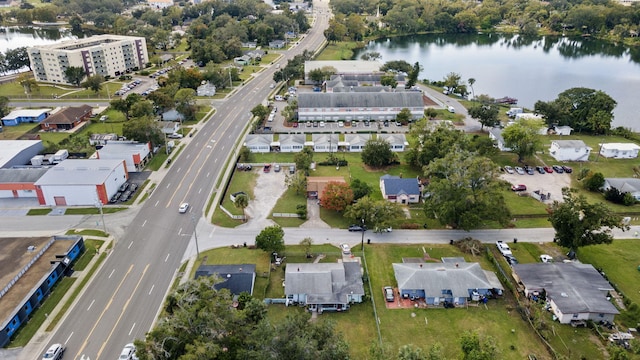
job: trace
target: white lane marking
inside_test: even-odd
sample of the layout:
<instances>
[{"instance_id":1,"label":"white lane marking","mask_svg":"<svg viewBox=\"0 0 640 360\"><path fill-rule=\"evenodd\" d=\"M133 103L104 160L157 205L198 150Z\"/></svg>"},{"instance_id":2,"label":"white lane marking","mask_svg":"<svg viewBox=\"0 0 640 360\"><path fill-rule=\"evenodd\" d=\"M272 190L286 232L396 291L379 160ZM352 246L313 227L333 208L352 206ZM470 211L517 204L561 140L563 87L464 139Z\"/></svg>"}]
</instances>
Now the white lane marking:
<instances>
[{"instance_id":1,"label":"white lane marking","mask_svg":"<svg viewBox=\"0 0 640 360\"><path fill-rule=\"evenodd\" d=\"M207 145L207 147L205 147L210 149L213 147L211 145Z\"/></svg>"},{"instance_id":2,"label":"white lane marking","mask_svg":"<svg viewBox=\"0 0 640 360\"><path fill-rule=\"evenodd\" d=\"M213 139L211 140L209 141L213 143L214 143L217 141Z\"/></svg>"},{"instance_id":3,"label":"white lane marking","mask_svg":"<svg viewBox=\"0 0 640 360\"><path fill-rule=\"evenodd\" d=\"M66 345L74 333L73 331L65 341L64 344Z\"/></svg>"},{"instance_id":4,"label":"white lane marking","mask_svg":"<svg viewBox=\"0 0 640 360\"><path fill-rule=\"evenodd\" d=\"M111 278L115 271L115 270L114 268L108 277L109 278Z\"/></svg>"},{"instance_id":5,"label":"white lane marking","mask_svg":"<svg viewBox=\"0 0 640 360\"><path fill-rule=\"evenodd\" d=\"M136 324L135 322L132 326L131 330L130 330L128 335L131 336L132 333L136 325Z\"/></svg>"},{"instance_id":6,"label":"white lane marking","mask_svg":"<svg viewBox=\"0 0 640 360\"><path fill-rule=\"evenodd\" d=\"M145 220L142 225L143 228L147 222L147 220Z\"/></svg>"},{"instance_id":7,"label":"white lane marking","mask_svg":"<svg viewBox=\"0 0 640 360\"><path fill-rule=\"evenodd\" d=\"M168 188L166 189L170 188L171 184L170 182L169 185L168 183L166 188Z\"/></svg>"},{"instance_id":8,"label":"white lane marking","mask_svg":"<svg viewBox=\"0 0 640 360\"><path fill-rule=\"evenodd\" d=\"M198 141L195 145L197 148L199 146L199 142Z\"/></svg>"},{"instance_id":9,"label":"white lane marking","mask_svg":"<svg viewBox=\"0 0 640 360\"><path fill-rule=\"evenodd\" d=\"M178 168L177 172L179 173L181 169L182 168Z\"/></svg>"},{"instance_id":10,"label":"white lane marking","mask_svg":"<svg viewBox=\"0 0 640 360\"><path fill-rule=\"evenodd\" d=\"M151 295L152 291L154 290L155 284L153 284L148 294Z\"/></svg>"},{"instance_id":11,"label":"white lane marking","mask_svg":"<svg viewBox=\"0 0 640 360\"><path fill-rule=\"evenodd\" d=\"M88 312L94 303L95 301L95 300L94 298L88 307L87 310Z\"/></svg>"},{"instance_id":12,"label":"white lane marking","mask_svg":"<svg viewBox=\"0 0 640 360\"><path fill-rule=\"evenodd\" d=\"M207 177L211 176L210 175L210 172L208 172L206 176Z\"/></svg>"},{"instance_id":13,"label":"white lane marking","mask_svg":"<svg viewBox=\"0 0 640 360\"><path fill-rule=\"evenodd\" d=\"M133 241L131 241L128 247L129 250L133 244Z\"/></svg>"},{"instance_id":14,"label":"white lane marking","mask_svg":"<svg viewBox=\"0 0 640 360\"><path fill-rule=\"evenodd\" d=\"M178 232L178 235L181 235L182 233L182 228L180 228Z\"/></svg>"},{"instance_id":15,"label":"white lane marking","mask_svg":"<svg viewBox=\"0 0 640 360\"><path fill-rule=\"evenodd\" d=\"M209 237L210 238L212 238L216 228L214 227L212 231L210 232Z\"/></svg>"},{"instance_id":16,"label":"white lane marking","mask_svg":"<svg viewBox=\"0 0 640 360\"><path fill-rule=\"evenodd\" d=\"M220 151L222 151L220 152L224 151L224 148L226 147L223 146Z\"/></svg>"},{"instance_id":17,"label":"white lane marking","mask_svg":"<svg viewBox=\"0 0 640 360\"><path fill-rule=\"evenodd\" d=\"M216 158L214 162L215 163L217 163L218 159Z\"/></svg>"},{"instance_id":18,"label":"white lane marking","mask_svg":"<svg viewBox=\"0 0 640 360\"><path fill-rule=\"evenodd\" d=\"M155 203L154 207L155 205L157 208L158 203L159 205L159 200Z\"/></svg>"},{"instance_id":19,"label":"white lane marking","mask_svg":"<svg viewBox=\"0 0 640 360\"><path fill-rule=\"evenodd\" d=\"M165 262L167 262L170 256L170 254L167 254L166 259L165 257Z\"/></svg>"},{"instance_id":20,"label":"white lane marking","mask_svg":"<svg viewBox=\"0 0 640 360\"><path fill-rule=\"evenodd\" d=\"M188 154L186 158L189 159L190 158L190 154Z\"/></svg>"},{"instance_id":21,"label":"white lane marking","mask_svg":"<svg viewBox=\"0 0 640 360\"><path fill-rule=\"evenodd\" d=\"M202 188L200 188L198 192L198 194L200 194L202 190Z\"/></svg>"}]
</instances>

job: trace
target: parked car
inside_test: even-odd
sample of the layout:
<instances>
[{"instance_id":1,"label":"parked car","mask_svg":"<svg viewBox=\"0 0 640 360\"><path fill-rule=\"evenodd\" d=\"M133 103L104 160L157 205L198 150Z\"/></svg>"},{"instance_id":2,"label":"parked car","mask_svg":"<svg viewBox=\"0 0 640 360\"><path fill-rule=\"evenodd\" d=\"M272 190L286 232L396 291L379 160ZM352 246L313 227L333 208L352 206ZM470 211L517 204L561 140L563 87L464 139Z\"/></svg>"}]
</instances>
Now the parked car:
<instances>
[{"instance_id":1,"label":"parked car","mask_svg":"<svg viewBox=\"0 0 640 360\"><path fill-rule=\"evenodd\" d=\"M134 183L132 183L129 188L129 191L133 192L132 193L136 191L138 187L138 185Z\"/></svg>"},{"instance_id":2,"label":"parked car","mask_svg":"<svg viewBox=\"0 0 640 360\"><path fill-rule=\"evenodd\" d=\"M511 255L506 255L505 258L508 264L512 266L518 264L518 261L515 256Z\"/></svg>"},{"instance_id":3,"label":"parked car","mask_svg":"<svg viewBox=\"0 0 640 360\"><path fill-rule=\"evenodd\" d=\"M562 166L557 165L553 165L552 167L555 172L558 173L564 173L564 168L563 170Z\"/></svg>"},{"instance_id":4,"label":"parked car","mask_svg":"<svg viewBox=\"0 0 640 360\"><path fill-rule=\"evenodd\" d=\"M340 245L341 250L343 255L350 255L351 253L349 245L343 243L343 244Z\"/></svg>"},{"instance_id":5,"label":"parked car","mask_svg":"<svg viewBox=\"0 0 640 360\"><path fill-rule=\"evenodd\" d=\"M49 348L45 353L42 358L44 360L58 360L62 359L65 349L65 347L61 344L54 344L49 347Z\"/></svg>"},{"instance_id":6,"label":"parked car","mask_svg":"<svg viewBox=\"0 0 640 360\"><path fill-rule=\"evenodd\" d=\"M324 121L320 121L319 126L321 127L325 127L325 122Z\"/></svg>"},{"instance_id":7,"label":"parked car","mask_svg":"<svg viewBox=\"0 0 640 360\"><path fill-rule=\"evenodd\" d=\"M499 240L495 242L498 249L504 257L505 256L512 255L512 253L508 245L502 241L500 240Z\"/></svg>"},{"instance_id":8,"label":"parked car","mask_svg":"<svg viewBox=\"0 0 640 360\"><path fill-rule=\"evenodd\" d=\"M525 173L523 168L521 167L516 166L514 169L516 170L514 171L520 175L524 175Z\"/></svg>"},{"instance_id":9,"label":"parked car","mask_svg":"<svg viewBox=\"0 0 640 360\"><path fill-rule=\"evenodd\" d=\"M344 122L343 121L339 121L338 123L338 127L344 127Z\"/></svg>"},{"instance_id":10,"label":"parked car","mask_svg":"<svg viewBox=\"0 0 640 360\"><path fill-rule=\"evenodd\" d=\"M179 208L179 213L186 213L189 207L189 204L185 202L186 203L182 203Z\"/></svg>"},{"instance_id":11,"label":"parked car","mask_svg":"<svg viewBox=\"0 0 640 360\"><path fill-rule=\"evenodd\" d=\"M522 184L517 184L519 185L513 185L511 186L511 190L515 192L526 191L527 189L526 185Z\"/></svg>"},{"instance_id":12,"label":"parked car","mask_svg":"<svg viewBox=\"0 0 640 360\"><path fill-rule=\"evenodd\" d=\"M309 121L306 122L306 127L312 127L312 123Z\"/></svg>"},{"instance_id":13,"label":"parked car","mask_svg":"<svg viewBox=\"0 0 640 360\"><path fill-rule=\"evenodd\" d=\"M526 173L530 175L534 175L535 174L534 169L533 167L527 165L524 169Z\"/></svg>"},{"instance_id":14,"label":"parked car","mask_svg":"<svg viewBox=\"0 0 640 360\"><path fill-rule=\"evenodd\" d=\"M562 169L567 173L572 173L572 168L568 166L564 165L563 164Z\"/></svg>"},{"instance_id":15,"label":"parked car","mask_svg":"<svg viewBox=\"0 0 640 360\"><path fill-rule=\"evenodd\" d=\"M299 126L300 125L296 122L293 123L293 128L298 128Z\"/></svg>"},{"instance_id":16,"label":"parked car","mask_svg":"<svg viewBox=\"0 0 640 360\"><path fill-rule=\"evenodd\" d=\"M392 228L393 227L381 227L377 228L376 228L374 232L377 233L388 233L393 231Z\"/></svg>"},{"instance_id":17,"label":"parked car","mask_svg":"<svg viewBox=\"0 0 640 360\"><path fill-rule=\"evenodd\" d=\"M132 192L128 190L123 193L122 194L119 199L120 202L124 202L128 201L131 197Z\"/></svg>"},{"instance_id":18,"label":"parked car","mask_svg":"<svg viewBox=\"0 0 640 360\"><path fill-rule=\"evenodd\" d=\"M282 167L278 164L275 164L274 167L274 172L280 172L281 168Z\"/></svg>"},{"instance_id":19,"label":"parked car","mask_svg":"<svg viewBox=\"0 0 640 360\"><path fill-rule=\"evenodd\" d=\"M553 169L552 168L548 166L544 166L543 168L545 172L549 173L553 173Z\"/></svg>"},{"instance_id":20,"label":"parked car","mask_svg":"<svg viewBox=\"0 0 640 360\"><path fill-rule=\"evenodd\" d=\"M109 203L116 203L122 194L123 193L119 191L110 199Z\"/></svg>"},{"instance_id":21,"label":"parked car","mask_svg":"<svg viewBox=\"0 0 640 360\"><path fill-rule=\"evenodd\" d=\"M289 165L289 174L295 174L296 169L295 165L291 165L290 167Z\"/></svg>"},{"instance_id":22,"label":"parked car","mask_svg":"<svg viewBox=\"0 0 640 360\"><path fill-rule=\"evenodd\" d=\"M128 189L129 185L129 183L127 182L123 183L119 188L119 192L124 192Z\"/></svg>"},{"instance_id":23,"label":"parked car","mask_svg":"<svg viewBox=\"0 0 640 360\"><path fill-rule=\"evenodd\" d=\"M356 224L353 224L348 227L348 231L353 232L357 232L366 231L366 227L365 226L361 226Z\"/></svg>"},{"instance_id":24,"label":"parked car","mask_svg":"<svg viewBox=\"0 0 640 360\"><path fill-rule=\"evenodd\" d=\"M541 254L543 255L540 255L540 260L544 263L553 262L553 257L549 255L545 254Z\"/></svg>"},{"instance_id":25,"label":"parked car","mask_svg":"<svg viewBox=\"0 0 640 360\"><path fill-rule=\"evenodd\" d=\"M514 170L513 167L509 166L506 166L503 168L506 173L510 174L514 174Z\"/></svg>"},{"instance_id":26,"label":"parked car","mask_svg":"<svg viewBox=\"0 0 640 360\"><path fill-rule=\"evenodd\" d=\"M536 166L536 168L535 168L537 172L541 174L545 174L546 172L542 166Z\"/></svg>"},{"instance_id":27,"label":"parked car","mask_svg":"<svg viewBox=\"0 0 640 360\"><path fill-rule=\"evenodd\" d=\"M135 347L133 343L128 343L130 344L126 344L121 353L119 357L119 360L132 360L133 356L135 353Z\"/></svg>"},{"instance_id":28,"label":"parked car","mask_svg":"<svg viewBox=\"0 0 640 360\"><path fill-rule=\"evenodd\" d=\"M265 173L269 173L271 170L271 164L265 164L263 167L263 172Z\"/></svg>"},{"instance_id":29,"label":"parked car","mask_svg":"<svg viewBox=\"0 0 640 360\"><path fill-rule=\"evenodd\" d=\"M387 302L394 302L395 300L395 296L393 288L389 286L385 286L384 288L384 292L385 298Z\"/></svg>"}]
</instances>

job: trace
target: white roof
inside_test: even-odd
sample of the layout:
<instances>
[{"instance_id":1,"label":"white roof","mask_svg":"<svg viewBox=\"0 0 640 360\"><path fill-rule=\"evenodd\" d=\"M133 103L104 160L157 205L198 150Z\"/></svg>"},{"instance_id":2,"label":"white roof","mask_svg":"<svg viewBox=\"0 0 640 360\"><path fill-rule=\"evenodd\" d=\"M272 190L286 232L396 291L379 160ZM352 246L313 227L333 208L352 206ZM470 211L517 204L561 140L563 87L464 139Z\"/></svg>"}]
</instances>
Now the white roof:
<instances>
[{"instance_id":1,"label":"white roof","mask_svg":"<svg viewBox=\"0 0 640 360\"><path fill-rule=\"evenodd\" d=\"M640 146L634 143L602 143L604 144L600 144L602 149L612 149L625 151L636 150L640 150Z\"/></svg>"},{"instance_id":2,"label":"white roof","mask_svg":"<svg viewBox=\"0 0 640 360\"><path fill-rule=\"evenodd\" d=\"M123 160L74 159L67 159L47 171L35 184L36 186L59 185L91 185L102 184L107 180L114 169L123 164Z\"/></svg>"},{"instance_id":3,"label":"white roof","mask_svg":"<svg viewBox=\"0 0 640 360\"><path fill-rule=\"evenodd\" d=\"M14 119L18 117L37 117L44 113L46 113L52 111L52 109L19 109L21 110L16 110L12 111L6 116L1 119L3 120L7 120Z\"/></svg>"},{"instance_id":4,"label":"white roof","mask_svg":"<svg viewBox=\"0 0 640 360\"><path fill-rule=\"evenodd\" d=\"M382 67L382 63L375 61L353 60L345 60L341 61L305 61L305 74L307 74L311 71L317 69L321 69L325 67L332 67L336 69L338 74L350 74L375 73L380 72L380 68Z\"/></svg>"},{"instance_id":5,"label":"white roof","mask_svg":"<svg viewBox=\"0 0 640 360\"><path fill-rule=\"evenodd\" d=\"M36 144L41 142L41 140L2 140L0 143L0 167L2 167L23 151Z\"/></svg>"},{"instance_id":6,"label":"white roof","mask_svg":"<svg viewBox=\"0 0 640 360\"><path fill-rule=\"evenodd\" d=\"M557 144L555 145L559 148L571 148L569 149L578 148L585 148L588 146L581 140L554 140L552 144Z\"/></svg>"}]
</instances>

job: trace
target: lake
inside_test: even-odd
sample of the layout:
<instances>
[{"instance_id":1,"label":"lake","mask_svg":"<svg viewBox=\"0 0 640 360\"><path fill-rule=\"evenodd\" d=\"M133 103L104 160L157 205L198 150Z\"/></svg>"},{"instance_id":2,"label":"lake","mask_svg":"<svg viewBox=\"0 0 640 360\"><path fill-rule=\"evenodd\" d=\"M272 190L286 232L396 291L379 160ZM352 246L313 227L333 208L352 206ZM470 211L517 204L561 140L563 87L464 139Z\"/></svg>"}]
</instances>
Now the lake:
<instances>
[{"instance_id":1,"label":"lake","mask_svg":"<svg viewBox=\"0 0 640 360\"><path fill-rule=\"evenodd\" d=\"M519 99L518 105L530 108L539 100L547 101L555 99L560 92L575 87L585 87L603 91L619 103L614 111L613 127L624 126L640 132L638 93L640 95L640 50L590 39L558 37L548 37L529 39L516 35L493 34L449 35L433 34L402 37L373 41L355 53L354 60L363 53L374 51L380 53L382 63L392 60L404 60L412 64L419 62L423 69L418 79L443 80L448 73L454 72L460 74L465 84L470 77L476 80L473 88L475 95L484 94L497 98L508 96Z\"/></svg>"},{"instance_id":2,"label":"lake","mask_svg":"<svg viewBox=\"0 0 640 360\"><path fill-rule=\"evenodd\" d=\"M25 46L30 47L40 45L50 44L78 38L76 35L72 34L70 29L53 27L49 28L29 27L0 27L0 52L4 53L9 49L13 49Z\"/></svg>"}]
</instances>

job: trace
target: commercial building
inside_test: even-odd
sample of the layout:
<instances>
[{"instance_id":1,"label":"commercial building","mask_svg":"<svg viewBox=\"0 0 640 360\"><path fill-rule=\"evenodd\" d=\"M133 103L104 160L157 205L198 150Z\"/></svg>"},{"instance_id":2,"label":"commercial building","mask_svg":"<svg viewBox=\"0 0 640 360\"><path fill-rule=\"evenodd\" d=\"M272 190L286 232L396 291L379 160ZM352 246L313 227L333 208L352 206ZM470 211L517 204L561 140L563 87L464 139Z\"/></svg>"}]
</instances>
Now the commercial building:
<instances>
[{"instance_id":1,"label":"commercial building","mask_svg":"<svg viewBox=\"0 0 640 360\"><path fill-rule=\"evenodd\" d=\"M36 198L37 194L35 184L35 182L43 176L48 170L47 168L19 168L15 169L0 169L0 198Z\"/></svg>"},{"instance_id":2,"label":"commercial building","mask_svg":"<svg viewBox=\"0 0 640 360\"><path fill-rule=\"evenodd\" d=\"M128 72L144 68L149 60L145 38L139 37L112 35L99 35L83 39L74 40L53 44L37 46L28 49L32 69L36 80L42 82L70 84L65 75L65 71L70 67L82 67L87 76L100 75L106 77L116 77Z\"/></svg>"},{"instance_id":3,"label":"commercial building","mask_svg":"<svg viewBox=\"0 0 640 360\"><path fill-rule=\"evenodd\" d=\"M138 172L143 171L145 166L151 158L151 143L141 143L133 141L108 141L103 147L96 151L96 159L124 160L126 163L126 167L129 172Z\"/></svg>"},{"instance_id":4,"label":"commercial building","mask_svg":"<svg viewBox=\"0 0 640 360\"><path fill-rule=\"evenodd\" d=\"M4 126L16 126L22 123L38 123L47 118L51 109L21 109L12 111L7 115L2 118L1 121Z\"/></svg>"},{"instance_id":5,"label":"commercial building","mask_svg":"<svg viewBox=\"0 0 640 360\"><path fill-rule=\"evenodd\" d=\"M29 164L31 158L39 154L44 148L41 140L2 140L0 143L0 168L9 168Z\"/></svg>"}]
</instances>

